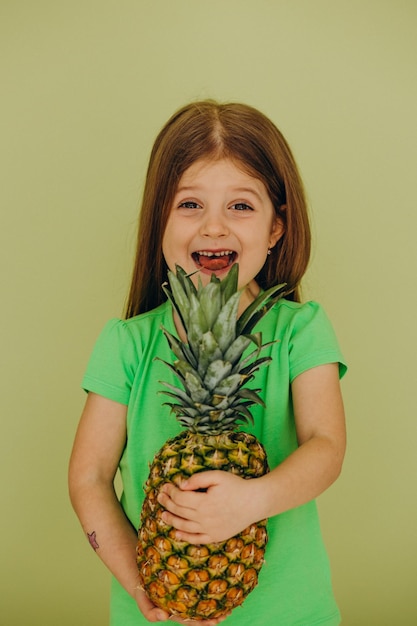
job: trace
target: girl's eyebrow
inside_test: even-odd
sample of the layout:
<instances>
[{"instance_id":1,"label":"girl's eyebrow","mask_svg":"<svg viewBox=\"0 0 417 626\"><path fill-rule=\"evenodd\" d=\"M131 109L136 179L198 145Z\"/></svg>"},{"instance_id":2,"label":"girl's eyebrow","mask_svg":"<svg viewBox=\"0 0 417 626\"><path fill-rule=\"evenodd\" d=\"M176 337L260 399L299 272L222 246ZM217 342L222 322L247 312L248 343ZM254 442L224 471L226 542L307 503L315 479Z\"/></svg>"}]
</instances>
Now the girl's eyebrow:
<instances>
[{"instance_id":1,"label":"girl's eyebrow","mask_svg":"<svg viewBox=\"0 0 417 626\"><path fill-rule=\"evenodd\" d=\"M240 187L233 190L236 193L251 193L256 196L261 200L262 199L260 194L255 188L249 187Z\"/></svg>"},{"instance_id":2,"label":"girl's eyebrow","mask_svg":"<svg viewBox=\"0 0 417 626\"><path fill-rule=\"evenodd\" d=\"M191 192L195 191L199 189L198 186L179 186L176 190L176 194L181 193L187 192Z\"/></svg>"}]
</instances>

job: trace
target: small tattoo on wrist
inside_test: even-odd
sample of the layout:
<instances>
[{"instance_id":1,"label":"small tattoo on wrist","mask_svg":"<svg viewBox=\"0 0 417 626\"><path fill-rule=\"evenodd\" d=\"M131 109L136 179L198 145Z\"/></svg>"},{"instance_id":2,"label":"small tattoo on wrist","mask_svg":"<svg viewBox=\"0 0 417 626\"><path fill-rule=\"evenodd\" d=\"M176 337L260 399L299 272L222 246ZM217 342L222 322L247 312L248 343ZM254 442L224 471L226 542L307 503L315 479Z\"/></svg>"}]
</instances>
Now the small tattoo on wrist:
<instances>
[{"instance_id":1,"label":"small tattoo on wrist","mask_svg":"<svg viewBox=\"0 0 417 626\"><path fill-rule=\"evenodd\" d=\"M91 546L95 551L99 548L99 544L97 543L96 536L96 532L94 531L91 533L87 533L88 540Z\"/></svg>"}]
</instances>

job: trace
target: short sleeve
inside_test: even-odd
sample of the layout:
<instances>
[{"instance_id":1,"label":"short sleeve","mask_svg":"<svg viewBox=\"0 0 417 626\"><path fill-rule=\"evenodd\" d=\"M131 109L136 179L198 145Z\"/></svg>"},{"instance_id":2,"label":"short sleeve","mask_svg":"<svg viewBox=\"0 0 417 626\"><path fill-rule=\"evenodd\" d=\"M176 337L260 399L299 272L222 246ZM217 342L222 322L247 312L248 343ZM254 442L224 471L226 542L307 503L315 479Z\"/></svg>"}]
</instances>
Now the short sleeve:
<instances>
[{"instance_id":1,"label":"short sleeve","mask_svg":"<svg viewBox=\"0 0 417 626\"><path fill-rule=\"evenodd\" d=\"M290 330L289 347L290 371L290 380L293 381L295 377L307 370L317 366L335 362L339 364L339 375L341 379L348 370L342 354L332 325L321 305L314 302L308 302L301 307L294 316L292 326Z\"/></svg>"},{"instance_id":2,"label":"short sleeve","mask_svg":"<svg viewBox=\"0 0 417 626\"><path fill-rule=\"evenodd\" d=\"M118 319L112 319L105 326L98 338L91 354L82 383L84 390L93 392L125 405L129 403L130 394L134 377L138 366L138 357L134 339L125 321Z\"/></svg>"}]
</instances>

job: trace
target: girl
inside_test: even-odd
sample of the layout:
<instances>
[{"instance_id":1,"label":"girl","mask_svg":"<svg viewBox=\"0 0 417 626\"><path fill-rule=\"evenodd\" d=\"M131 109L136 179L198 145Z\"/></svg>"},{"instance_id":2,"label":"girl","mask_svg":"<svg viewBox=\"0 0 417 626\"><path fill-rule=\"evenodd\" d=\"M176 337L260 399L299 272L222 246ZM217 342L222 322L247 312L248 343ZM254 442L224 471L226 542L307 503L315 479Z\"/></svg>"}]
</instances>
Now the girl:
<instances>
[{"instance_id":1,"label":"girl","mask_svg":"<svg viewBox=\"0 0 417 626\"><path fill-rule=\"evenodd\" d=\"M176 435L180 427L158 395L161 378L175 384L167 367L153 357L170 361L173 357L160 329L161 324L184 339L184 331L161 290L168 269L178 264L191 273L197 270L205 283L213 272L222 279L234 263L239 263L239 287L244 288L240 304L244 309L262 289L284 281L291 289L286 299L278 302L258 325L265 341L277 340L271 348L272 363L261 371L257 380L267 408L255 407L253 433L265 444L272 472L260 478L247 481L222 471L196 473L182 488L166 484L160 496L165 518L188 543L200 544L228 539L252 523L268 517L269 542L258 585L241 607L225 618L228 625L336 626L341 620L332 592L328 562L322 541L314 499L339 476L345 451L344 415L339 382L346 369L330 324L318 303L299 303L299 284L309 262L310 232L302 183L288 145L273 123L257 110L244 105L204 101L184 107L173 116L158 135L151 154L139 224L138 246L125 320L110 320L96 343L82 386L89 392L72 453L69 477L71 500L91 545L113 574L111 617L112 626L130 626L167 620L169 615L152 604L138 585L135 546L148 464L167 439ZM124 485L120 504L112 483L119 466ZM214 626L223 619L188 622L197 626Z\"/></svg>"}]
</instances>

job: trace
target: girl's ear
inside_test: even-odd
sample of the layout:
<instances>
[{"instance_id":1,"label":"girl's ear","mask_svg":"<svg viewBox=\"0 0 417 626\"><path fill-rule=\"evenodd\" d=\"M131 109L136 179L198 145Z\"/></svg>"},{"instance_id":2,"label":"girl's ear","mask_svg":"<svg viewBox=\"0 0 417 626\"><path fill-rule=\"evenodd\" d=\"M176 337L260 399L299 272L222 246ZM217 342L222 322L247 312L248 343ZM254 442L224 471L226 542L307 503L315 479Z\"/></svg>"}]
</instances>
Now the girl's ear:
<instances>
[{"instance_id":1,"label":"girl's ear","mask_svg":"<svg viewBox=\"0 0 417 626\"><path fill-rule=\"evenodd\" d=\"M270 235L269 248L273 248L283 235L285 231L284 223L282 217L276 216L273 222ZM280 208L281 211L285 211L287 205L282 205Z\"/></svg>"}]
</instances>

